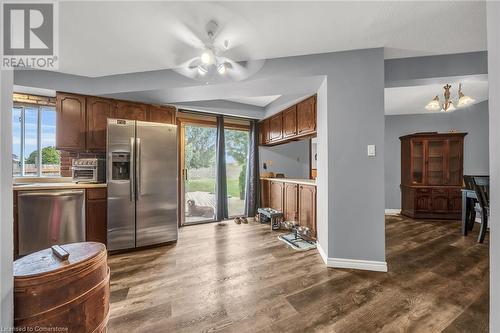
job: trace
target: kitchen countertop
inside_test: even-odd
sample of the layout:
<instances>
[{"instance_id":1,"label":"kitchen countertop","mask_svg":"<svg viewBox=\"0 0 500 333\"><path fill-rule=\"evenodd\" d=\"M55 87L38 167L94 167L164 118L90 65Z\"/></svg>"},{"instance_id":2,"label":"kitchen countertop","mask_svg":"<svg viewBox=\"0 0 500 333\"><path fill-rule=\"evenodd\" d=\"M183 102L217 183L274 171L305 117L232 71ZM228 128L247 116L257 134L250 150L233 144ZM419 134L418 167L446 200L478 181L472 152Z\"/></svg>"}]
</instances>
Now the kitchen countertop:
<instances>
[{"instance_id":1,"label":"kitchen countertop","mask_svg":"<svg viewBox=\"0 0 500 333\"><path fill-rule=\"evenodd\" d=\"M104 183L97 183L99 184L91 183L80 183L58 182L50 183L31 183L13 184L13 190L42 190L65 189L76 189L97 188L106 188L108 184Z\"/></svg>"},{"instance_id":2,"label":"kitchen countertop","mask_svg":"<svg viewBox=\"0 0 500 333\"><path fill-rule=\"evenodd\" d=\"M312 185L316 186L316 180L312 179L303 179L283 178L261 178L261 180L269 180L281 182L293 183L305 185Z\"/></svg>"}]
</instances>

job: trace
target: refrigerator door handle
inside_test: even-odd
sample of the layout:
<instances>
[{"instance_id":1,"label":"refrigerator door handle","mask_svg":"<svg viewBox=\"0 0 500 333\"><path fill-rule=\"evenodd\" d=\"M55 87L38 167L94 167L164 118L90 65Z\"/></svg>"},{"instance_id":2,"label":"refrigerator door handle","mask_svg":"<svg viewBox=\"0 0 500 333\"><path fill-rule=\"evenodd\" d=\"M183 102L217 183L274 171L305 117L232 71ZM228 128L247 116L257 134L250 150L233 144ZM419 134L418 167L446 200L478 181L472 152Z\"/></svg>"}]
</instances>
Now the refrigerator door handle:
<instances>
[{"instance_id":1,"label":"refrigerator door handle","mask_svg":"<svg viewBox=\"0 0 500 333\"><path fill-rule=\"evenodd\" d=\"M137 189L136 200L139 200L140 196L142 192L141 183L141 176L142 178L141 171L141 159L142 161L141 152L141 140L140 138L136 138L137 155L137 159L136 163L137 167L136 175L137 179Z\"/></svg>"},{"instance_id":2,"label":"refrigerator door handle","mask_svg":"<svg viewBox=\"0 0 500 333\"><path fill-rule=\"evenodd\" d=\"M134 137L130 137L130 182L129 180L130 186L130 201L134 201L135 199L135 187L134 176L133 171L135 167L135 155L134 151L135 141Z\"/></svg>"}]
</instances>

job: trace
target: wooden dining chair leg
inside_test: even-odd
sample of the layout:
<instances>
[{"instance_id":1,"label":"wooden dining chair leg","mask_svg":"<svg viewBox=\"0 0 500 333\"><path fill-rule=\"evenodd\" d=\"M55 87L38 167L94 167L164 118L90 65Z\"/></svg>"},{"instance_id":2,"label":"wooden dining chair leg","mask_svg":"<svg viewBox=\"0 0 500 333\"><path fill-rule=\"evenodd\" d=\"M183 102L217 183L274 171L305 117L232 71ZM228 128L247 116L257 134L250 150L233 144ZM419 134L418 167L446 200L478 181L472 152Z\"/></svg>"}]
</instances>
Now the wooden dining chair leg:
<instances>
[{"instance_id":1,"label":"wooden dining chair leg","mask_svg":"<svg viewBox=\"0 0 500 333\"><path fill-rule=\"evenodd\" d=\"M480 232L478 237L478 241L479 243L483 243L487 229L488 223L488 214L486 209L485 209L480 213L482 213L482 217L481 224Z\"/></svg>"}]
</instances>

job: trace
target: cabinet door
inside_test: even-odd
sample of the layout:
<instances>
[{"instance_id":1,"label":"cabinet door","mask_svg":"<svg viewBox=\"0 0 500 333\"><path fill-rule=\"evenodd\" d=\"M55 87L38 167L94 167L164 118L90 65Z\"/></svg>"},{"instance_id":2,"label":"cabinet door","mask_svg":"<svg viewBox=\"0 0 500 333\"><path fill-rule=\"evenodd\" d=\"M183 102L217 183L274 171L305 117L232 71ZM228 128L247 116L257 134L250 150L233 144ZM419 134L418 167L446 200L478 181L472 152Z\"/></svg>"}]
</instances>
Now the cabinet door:
<instances>
[{"instance_id":1,"label":"cabinet door","mask_svg":"<svg viewBox=\"0 0 500 333\"><path fill-rule=\"evenodd\" d=\"M283 212L283 183L281 182L274 181L270 181L270 208Z\"/></svg>"},{"instance_id":2,"label":"cabinet door","mask_svg":"<svg viewBox=\"0 0 500 333\"><path fill-rule=\"evenodd\" d=\"M150 105L148 109L148 121L154 122L171 124L175 124L175 115L176 111L175 107L169 106L164 106Z\"/></svg>"},{"instance_id":3,"label":"cabinet door","mask_svg":"<svg viewBox=\"0 0 500 333\"><path fill-rule=\"evenodd\" d=\"M452 185L461 186L463 181L463 139L449 139L448 142L448 150L447 173L447 184Z\"/></svg>"},{"instance_id":4,"label":"cabinet door","mask_svg":"<svg viewBox=\"0 0 500 333\"><path fill-rule=\"evenodd\" d=\"M448 204L448 209L450 213L461 213L462 207L462 200L461 193L460 189L451 189L450 191L449 189Z\"/></svg>"},{"instance_id":5,"label":"cabinet door","mask_svg":"<svg viewBox=\"0 0 500 333\"><path fill-rule=\"evenodd\" d=\"M310 229L312 237L316 237L316 187L307 185L299 185L299 225L307 227Z\"/></svg>"},{"instance_id":6,"label":"cabinet door","mask_svg":"<svg viewBox=\"0 0 500 333\"><path fill-rule=\"evenodd\" d=\"M411 152L410 153L411 159L410 163L411 163L410 167L411 173L410 175L412 184L424 184L424 171L425 161L424 154L425 146L423 140L416 140L412 139L410 145Z\"/></svg>"},{"instance_id":7,"label":"cabinet door","mask_svg":"<svg viewBox=\"0 0 500 333\"><path fill-rule=\"evenodd\" d=\"M283 138L289 138L294 136L297 135L297 109L296 105L293 106L283 111Z\"/></svg>"},{"instance_id":8,"label":"cabinet door","mask_svg":"<svg viewBox=\"0 0 500 333\"><path fill-rule=\"evenodd\" d=\"M270 181L263 179L261 179L261 185L260 183L261 189L260 194L260 201L261 199L260 206L261 208L265 208L270 207Z\"/></svg>"},{"instance_id":9,"label":"cabinet door","mask_svg":"<svg viewBox=\"0 0 500 333\"><path fill-rule=\"evenodd\" d=\"M146 121L147 119L147 105L131 102L123 101L119 101L116 108L115 113L115 117L119 119Z\"/></svg>"},{"instance_id":10,"label":"cabinet door","mask_svg":"<svg viewBox=\"0 0 500 333\"><path fill-rule=\"evenodd\" d=\"M431 193L430 189L418 189L416 192L416 196L415 209L416 211L425 212L430 212L431 210Z\"/></svg>"},{"instance_id":11,"label":"cabinet door","mask_svg":"<svg viewBox=\"0 0 500 333\"><path fill-rule=\"evenodd\" d=\"M312 133L316 131L316 95L301 102L297 105L297 134L300 135Z\"/></svg>"},{"instance_id":12,"label":"cabinet door","mask_svg":"<svg viewBox=\"0 0 500 333\"><path fill-rule=\"evenodd\" d=\"M446 182L445 161L446 155L445 157L446 141L444 140L428 140L427 143L427 173L426 171L428 185L444 185Z\"/></svg>"},{"instance_id":13,"label":"cabinet door","mask_svg":"<svg viewBox=\"0 0 500 333\"><path fill-rule=\"evenodd\" d=\"M432 212L439 213L447 213L448 211L448 190L444 189L433 189L432 192L432 197L431 208Z\"/></svg>"},{"instance_id":14,"label":"cabinet door","mask_svg":"<svg viewBox=\"0 0 500 333\"><path fill-rule=\"evenodd\" d=\"M269 141L272 142L282 139L282 113L278 113L280 114L275 115L270 118L269 119Z\"/></svg>"},{"instance_id":15,"label":"cabinet door","mask_svg":"<svg viewBox=\"0 0 500 333\"><path fill-rule=\"evenodd\" d=\"M56 148L61 150L76 151L84 151L86 147L86 100L85 96L62 93L57 93L56 98Z\"/></svg>"},{"instance_id":16,"label":"cabinet door","mask_svg":"<svg viewBox=\"0 0 500 333\"><path fill-rule=\"evenodd\" d=\"M87 189L86 194L87 194L86 207L86 241L100 242L106 245L107 239L107 200L106 189L98 188L100 189Z\"/></svg>"},{"instance_id":17,"label":"cabinet door","mask_svg":"<svg viewBox=\"0 0 500 333\"><path fill-rule=\"evenodd\" d=\"M291 183L284 183L284 219L287 221L298 221L298 185Z\"/></svg>"},{"instance_id":18,"label":"cabinet door","mask_svg":"<svg viewBox=\"0 0 500 333\"><path fill-rule=\"evenodd\" d=\"M114 118L114 112L116 104L114 100L95 97L87 97L87 149L91 151L106 151L107 132L107 118Z\"/></svg>"},{"instance_id":19,"label":"cabinet door","mask_svg":"<svg viewBox=\"0 0 500 333\"><path fill-rule=\"evenodd\" d=\"M259 123L259 132L260 144L263 145L268 143L269 141L269 121L267 118Z\"/></svg>"}]
</instances>

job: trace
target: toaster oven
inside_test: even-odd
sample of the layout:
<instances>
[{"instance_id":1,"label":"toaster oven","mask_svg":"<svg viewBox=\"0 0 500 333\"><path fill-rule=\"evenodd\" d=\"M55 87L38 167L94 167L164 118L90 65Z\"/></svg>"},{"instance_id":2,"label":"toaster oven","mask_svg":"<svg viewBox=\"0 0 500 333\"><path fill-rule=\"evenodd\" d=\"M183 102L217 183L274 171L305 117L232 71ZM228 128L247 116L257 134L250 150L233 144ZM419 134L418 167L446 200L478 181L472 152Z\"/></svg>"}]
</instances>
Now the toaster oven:
<instances>
[{"instance_id":1,"label":"toaster oven","mask_svg":"<svg viewBox=\"0 0 500 333\"><path fill-rule=\"evenodd\" d=\"M106 176L105 159L95 158L80 158L78 159L73 159L72 166L72 177L74 182L85 183L102 183L106 182Z\"/></svg>"}]
</instances>

